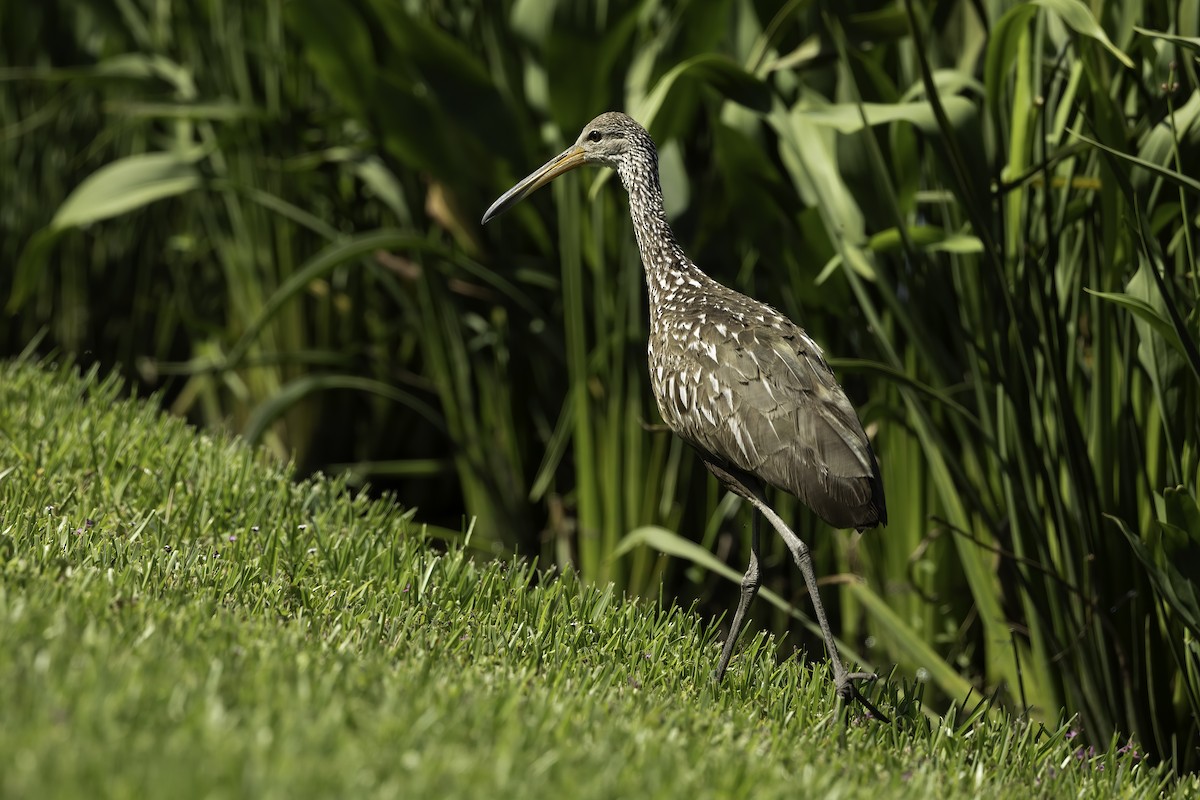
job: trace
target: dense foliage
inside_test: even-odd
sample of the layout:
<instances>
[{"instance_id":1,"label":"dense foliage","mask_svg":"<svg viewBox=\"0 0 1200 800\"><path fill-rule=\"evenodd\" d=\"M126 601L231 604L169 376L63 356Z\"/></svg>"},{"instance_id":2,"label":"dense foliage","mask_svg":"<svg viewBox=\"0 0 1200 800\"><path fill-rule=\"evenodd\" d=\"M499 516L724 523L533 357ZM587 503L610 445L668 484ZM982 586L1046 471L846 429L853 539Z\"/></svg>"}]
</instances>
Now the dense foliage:
<instances>
[{"instance_id":1,"label":"dense foliage","mask_svg":"<svg viewBox=\"0 0 1200 800\"><path fill-rule=\"evenodd\" d=\"M629 591L686 599L724 590L710 608L724 609L734 588L661 552L695 555L688 538L741 571L744 518L657 420L645 386L643 281L621 194L604 173L566 179L485 230L477 217L503 188L562 147L596 111L624 108L648 126L660 145L668 210L687 250L715 277L777 305L823 343L861 410L883 465L891 526L858 539L835 538L787 497L778 503L816 549L820 573L839 573L840 631L863 660L924 677L958 701L970 684L1035 717L1078 711L1090 736L1127 732L1186 769L1198 766L1200 506L1200 368L1196 216L1200 146L1197 9L1191 2L1090 2L711 3L369 0L163 3L89 1L0 5L0 133L2 351L58 348L164 388L172 410L266 443L283 457L391 487L424 518L458 528L462 511L476 519L474 544L538 555ZM781 575L767 585L788 599L802 590Z\"/></svg>"}]
</instances>

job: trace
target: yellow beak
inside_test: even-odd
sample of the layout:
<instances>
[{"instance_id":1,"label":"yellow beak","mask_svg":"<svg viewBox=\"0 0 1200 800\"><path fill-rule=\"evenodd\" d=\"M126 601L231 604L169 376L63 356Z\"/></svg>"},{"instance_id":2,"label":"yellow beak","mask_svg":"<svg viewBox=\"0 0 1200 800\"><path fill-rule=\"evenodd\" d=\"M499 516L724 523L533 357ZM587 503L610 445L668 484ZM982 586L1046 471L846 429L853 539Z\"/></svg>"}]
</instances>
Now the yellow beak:
<instances>
[{"instance_id":1,"label":"yellow beak","mask_svg":"<svg viewBox=\"0 0 1200 800\"><path fill-rule=\"evenodd\" d=\"M585 160L583 148L578 145L573 145L561 154L552 159L516 184L495 201L484 214L481 222L485 224L517 203L529 194L559 176L584 164Z\"/></svg>"}]
</instances>

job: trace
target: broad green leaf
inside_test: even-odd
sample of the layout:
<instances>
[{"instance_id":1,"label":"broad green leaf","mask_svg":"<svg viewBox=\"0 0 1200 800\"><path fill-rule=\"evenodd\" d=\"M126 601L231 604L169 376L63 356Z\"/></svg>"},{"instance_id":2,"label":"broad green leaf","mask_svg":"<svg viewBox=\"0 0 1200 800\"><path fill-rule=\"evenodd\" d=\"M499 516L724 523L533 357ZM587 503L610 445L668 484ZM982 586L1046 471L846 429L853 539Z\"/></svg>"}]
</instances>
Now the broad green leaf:
<instances>
[{"instance_id":1,"label":"broad green leaf","mask_svg":"<svg viewBox=\"0 0 1200 800\"><path fill-rule=\"evenodd\" d=\"M1133 61L1111 41L1089 8L1080 0L1032 0L1033 4L1043 7L1055 13L1070 27L1080 34L1094 39L1102 44L1126 68L1133 68Z\"/></svg>"},{"instance_id":2,"label":"broad green leaf","mask_svg":"<svg viewBox=\"0 0 1200 800\"><path fill-rule=\"evenodd\" d=\"M62 228L87 225L125 213L156 201L188 192L201 186L201 176L194 165L199 153L162 152L129 156L104 166L83 181L67 198L52 219L51 227Z\"/></svg>"},{"instance_id":3,"label":"broad green leaf","mask_svg":"<svg viewBox=\"0 0 1200 800\"><path fill-rule=\"evenodd\" d=\"M900 228L890 228L871 236L868 242L868 247L875 252L892 252L902 248L906 240L923 249L962 253L981 252L982 244L976 237L964 234L949 234L943 229L935 226L921 225L907 227L902 237Z\"/></svg>"},{"instance_id":4,"label":"broad green leaf","mask_svg":"<svg viewBox=\"0 0 1200 800\"><path fill-rule=\"evenodd\" d=\"M634 114L647 128L651 128L671 93L677 91L676 85L685 80L694 81L713 88L724 97L746 107L765 112L770 106L770 90L766 84L728 58L713 53L693 57L677 65L660 78L648 95L639 103Z\"/></svg>"},{"instance_id":5,"label":"broad green leaf","mask_svg":"<svg viewBox=\"0 0 1200 800\"><path fill-rule=\"evenodd\" d=\"M1172 527L1186 535L1186 541L1194 548L1200 547L1200 503L1182 486L1166 489L1155 496L1157 513L1159 521ZM1193 554L1200 555L1200 549Z\"/></svg>"},{"instance_id":6,"label":"broad green leaf","mask_svg":"<svg viewBox=\"0 0 1200 800\"><path fill-rule=\"evenodd\" d=\"M198 95L193 73L190 69L162 55L142 53L123 53L100 60L91 66L53 69L37 69L30 74L40 80L61 81L79 81L94 82L98 79L105 80L161 80L174 87L176 100L193 101Z\"/></svg>"},{"instance_id":7,"label":"broad green leaf","mask_svg":"<svg viewBox=\"0 0 1200 800\"><path fill-rule=\"evenodd\" d=\"M1164 322L1170 324L1174 337L1151 335L1146 321L1138 321L1137 326L1140 339L1139 356L1154 376L1166 414L1174 418L1177 410L1173 404L1180 399L1178 394L1166 391L1175 381L1175 377L1186 365L1191 364L1195 377L1200 380L1200 362L1194 361L1199 331L1193 326L1189 329L1179 312L1163 294L1165 286L1149 253L1143 253L1139 259L1139 267L1126 285L1126 295L1142 300L1150 306Z\"/></svg>"},{"instance_id":8,"label":"broad green leaf","mask_svg":"<svg viewBox=\"0 0 1200 800\"><path fill-rule=\"evenodd\" d=\"M815 124L804 115L808 108L798 105L789 111L779 107L767 118L779 134L781 159L798 191L807 203L818 208L827 231L837 245L844 262L867 279L874 279L874 270L869 257L860 250L866 242L865 223L862 212L839 172L834 137L827 129Z\"/></svg>"},{"instance_id":9,"label":"broad green leaf","mask_svg":"<svg viewBox=\"0 0 1200 800\"><path fill-rule=\"evenodd\" d=\"M984 249L983 243L975 236L967 234L949 234L942 240L928 245L929 251L961 255L982 253Z\"/></svg>"},{"instance_id":10,"label":"broad green leaf","mask_svg":"<svg viewBox=\"0 0 1200 800\"><path fill-rule=\"evenodd\" d=\"M720 176L721 196L705 196L706 210L754 220L769 220L781 207L780 198L787 191L778 167L761 145L758 118L738 105L725 104L721 122L712 125L714 165ZM753 125L738 127L739 119L727 125L729 116L753 119Z\"/></svg>"},{"instance_id":11,"label":"broad green leaf","mask_svg":"<svg viewBox=\"0 0 1200 800\"><path fill-rule=\"evenodd\" d=\"M402 187L394 172L377 156L370 156L356 162L355 173L392 212L401 224L411 224L412 216L405 199Z\"/></svg>"},{"instance_id":12,"label":"broad green leaf","mask_svg":"<svg viewBox=\"0 0 1200 800\"><path fill-rule=\"evenodd\" d=\"M937 89L939 97L952 97L958 95L974 95L980 98L986 97L986 90L983 82L976 78L972 74L952 69L937 69L932 72L931 77L934 85ZM916 80L896 101L905 103L922 100L927 92L927 86L923 80Z\"/></svg>"},{"instance_id":13,"label":"broad green leaf","mask_svg":"<svg viewBox=\"0 0 1200 800\"><path fill-rule=\"evenodd\" d=\"M1119 305L1130 311L1140 319L1150 324L1157 333L1182 355L1184 351L1173 325L1145 300L1121 292L1103 292L1090 289L1085 287L1084 291L1088 293Z\"/></svg>"},{"instance_id":14,"label":"broad green leaf","mask_svg":"<svg viewBox=\"0 0 1200 800\"><path fill-rule=\"evenodd\" d=\"M638 547L646 547L679 558L685 559L708 571L734 582L740 582L742 575L717 558L710 550L691 540L659 526L650 525L637 528L629 532L620 542L613 552L613 557L618 558L629 553ZM783 603L779 608L787 608L787 604ZM762 595L766 596L768 590L764 590Z\"/></svg>"},{"instance_id":15,"label":"broad green leaf","mask_svg":"<svg viewBox=\"0 0 1200 800\"><path fill-rule=\"evenodd\" d=\"M201 177L194 164L199 155L198 151L189 154L170 152L133 155L106 165L85 179L64 201L48 226L35 234L23 250L15 268L12 293L6 307L9 312L16 311L33 290L53 248L62 233L72 228L92 224L136 209L153 202L188 192L201 186Z\"/></svg>"},{"instance_id":16,"label":"broad green leaf","mask_svg":"<svg viewBox=\"0 0 1200 800\"><path fill-rule=\"evenodd\" d=\"M677 141L671 140L659 149L659 167L665 208L668 218L673 220L686 211L690 202L690 183L680 148Z\"/></svg>"},{"instance_id":17,"label":"broad green leaf","mask_svg":"<svg viewBox=\"0 0 1200 800\"><path fill-rule=\"evenodd\" d=\"M834 128L844 134L854 133L863 129L864 125L873 126L903 121L911 123L927 134L937 134L941 131L930 104L924 101L890 104L873 103L851 104L835 104L818 108L807 109L796 112L815 124ZM975 104L963 97L949 97L943 99L942 104L952 125L957 127L969 120L976 112Z\"/></svg>"},{"instance_id":18,"label":"broad green leaf","mask_svg":"<svg viewBox=\"0 0 1200 800\"><path fill-rule=\"evenodd\" d=\"M1174 163L1176 152L1186 153L1196 140L1200 131L1196 124L1200 119L1200 91L1193 91L1187 101L1176 107L1170 116L1160 121L1147 132L1138 146L1137 157L1145 162L1158 165L1169 170ZM1150 180L1155 180L1156 172L1149 173L1139 172L1130 177L1134 187L1140 187Z\"/></svg>"},{"instance_id":19,"label":"broad green leaf","mask_svg":"<svg viewBox=\"0 0 1200 800\"><path fill-rule=\"evenodd\" d=\"M870 252L862 247L857 243L844 239L841 244L847 265L854 269L857 274L868 281L875 281L877 278L873 256Z\"/></svg>"},{"instance_id":20,"label":"broad green leaf","mask_svg":"<svg viewBox=\"0 0 1200 800\"><path fill-rule=\"evenodd\" d=\"M544 45L548 34L551 30L558 4L555 0L516 0L512 7L509 17L510 24L514 32L531 44Z\"/></svg>"}]
</instances>

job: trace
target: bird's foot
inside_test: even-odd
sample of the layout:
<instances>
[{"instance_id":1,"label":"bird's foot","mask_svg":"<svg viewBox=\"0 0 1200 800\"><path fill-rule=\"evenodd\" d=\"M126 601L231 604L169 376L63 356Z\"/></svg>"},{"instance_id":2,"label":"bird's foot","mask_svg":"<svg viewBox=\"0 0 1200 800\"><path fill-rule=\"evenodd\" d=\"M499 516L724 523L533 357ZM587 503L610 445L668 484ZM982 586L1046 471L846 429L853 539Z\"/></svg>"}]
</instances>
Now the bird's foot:
<instances>
[{"instance_id":1,"label":"bird's foot","mask_svg":"<svg viewBox=\"0 0 1200 800\"><path fill-rule=\"evenodd\" d=\"M839 699L848 703L855 699L866 709L870 717L886 723L891 723L890 719L880 711L860 693L856 684L860 681L872 682L878 679L877 674L870 672L844 673L836 677L836 691Z\"/></svg>"},{"instance_id":2,"label":"bird's foot","mask_svg":"<svg viewBox=\"0 0 1200 800\"><path fill-rule=\"evenodd\" d=\"M878 679L878 674L871 672L857 672L853 673L844 673L841 677L837 679L837 688L839 695L848 700L853 696L855 682L860 681L873 682Z\"/></svg>"}]
</instances>

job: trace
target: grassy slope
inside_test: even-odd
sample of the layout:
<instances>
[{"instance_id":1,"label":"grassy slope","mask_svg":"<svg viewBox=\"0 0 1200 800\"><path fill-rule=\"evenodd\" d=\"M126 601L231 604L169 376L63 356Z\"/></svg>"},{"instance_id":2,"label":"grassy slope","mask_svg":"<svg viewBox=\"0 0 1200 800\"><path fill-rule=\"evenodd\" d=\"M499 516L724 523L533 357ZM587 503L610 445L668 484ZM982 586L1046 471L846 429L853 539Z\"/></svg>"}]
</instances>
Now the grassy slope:
<instances>
[{"instance_id":1,"label":"grassy slope","mask_svg":"<svg viewBox=\"0 0 1200 800\"><path fill-rule=\"evenodd\" d=\"M706 679L718 652L710 630L691 614L623 600L568 577L534 586L534 572L522 564L474 563L459 549L441 555L394 505L351 498L336 481L296 481L243 445L197 433L146 404L123 401L118 382L78 378L71 370L0 364L0 751L6 754L0 789L2 796L137 796L674 797L935 796L1153 796L1163 785L1163 774L1115 750L1085 759L1064 735L996 721L967 725L927 721L908 708L895 728L855 718L846 726L835 721L827 670L774 660L768 640L748 644L723 687L715 690ZM878 702L896 711L897 689L883 689ZM1165 787L1181 797L1198 788L1191 783Z\"/></svg>"}]
</instances>

